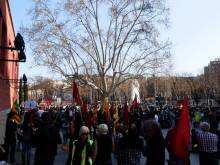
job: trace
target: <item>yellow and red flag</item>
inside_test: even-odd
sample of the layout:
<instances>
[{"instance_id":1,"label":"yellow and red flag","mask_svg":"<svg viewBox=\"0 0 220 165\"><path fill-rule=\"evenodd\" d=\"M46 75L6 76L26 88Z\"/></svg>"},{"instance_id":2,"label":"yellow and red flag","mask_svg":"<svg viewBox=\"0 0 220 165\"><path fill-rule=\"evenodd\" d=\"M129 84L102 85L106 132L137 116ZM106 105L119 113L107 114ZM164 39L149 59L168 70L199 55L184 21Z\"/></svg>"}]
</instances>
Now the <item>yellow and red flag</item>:
<instances>
[{"instance_id":1,"label":"yellow and red flag","mask_svg":"<svg viewBox=\"0 0 220 165\"><path fill-rule=\"evenodd\" d=\"M21 120L20 113L20 108L17 100L15 100L11 109L11 112L15 114L14 115L12 119L18 124L20 124Z\"/></svg>"},{"instance_id":2,"label":"yellow and red flag","mask_svg":"<svg viewBox=\"0 0 220 165\"><path fill-rule=\"evenodd\" d=\"M113 132L115 133L116 129L116 125L119 120L118 109L117 105L116 104L115 109L113 116L114 124Z\"/></svg>"},{"instance_id":3,"label":"yellow and red flag","mask_svg":"<svg viewBox=\"0 0 220 165\"><path fill-rule=\"evenodd\" d=\"M108 97L106 97L104 98L103 107L103 111L107 120L109 120L111 118L109 109L110 107L109 106L109 102Z\"/></svg>"}]
</instances>

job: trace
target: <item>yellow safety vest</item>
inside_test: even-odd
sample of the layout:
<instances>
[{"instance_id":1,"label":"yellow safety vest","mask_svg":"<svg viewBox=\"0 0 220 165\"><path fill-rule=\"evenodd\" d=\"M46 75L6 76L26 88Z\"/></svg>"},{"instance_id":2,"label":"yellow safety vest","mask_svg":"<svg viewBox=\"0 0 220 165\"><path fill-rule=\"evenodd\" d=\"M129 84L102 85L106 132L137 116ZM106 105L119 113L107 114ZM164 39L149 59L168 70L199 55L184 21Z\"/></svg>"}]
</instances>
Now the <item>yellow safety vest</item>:
<instances>
[{"instance_id":1,"label":"yellow safety vest","mask_svg":"<svg viewBox=\"0 0 220 165\"><path fill-rule=\"evenodd\" d=\"M194 121L196 122L200 122L202 119L202 117L200 113L198 112L196 112L194 116Z\"/></svg>"},{"instance_id":2,"label":"yellow safety vest","mask_svg":"<svg viewBox=\"0 0 220 165\"><path fill-rule=\"evenodd\" d=\"M82 151L81 160L81 165L85 165L86 157L86 151L87 145L85 145ZM71 164L72 165L73 157L74 159L75 150L76 146L75 148L75 142L79 141L77 140L76 139L73 143L72 153ZM89 157L88 160L90 165L93 165L93 162L91 157ZM92 146L93 142L92 140L88 140L89 145Z\"/></svg>"}]
</instances>

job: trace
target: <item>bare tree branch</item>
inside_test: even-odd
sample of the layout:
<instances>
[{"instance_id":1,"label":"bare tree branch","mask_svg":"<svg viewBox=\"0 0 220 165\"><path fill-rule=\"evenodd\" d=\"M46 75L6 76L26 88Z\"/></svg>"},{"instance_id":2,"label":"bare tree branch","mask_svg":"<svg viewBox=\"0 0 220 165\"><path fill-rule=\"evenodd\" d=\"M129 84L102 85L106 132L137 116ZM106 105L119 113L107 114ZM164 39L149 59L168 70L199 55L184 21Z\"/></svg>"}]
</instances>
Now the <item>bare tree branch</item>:
<instances>
[{"instance_id":1,"label":"bare tree branch","mask_svg":"<svg viewBox=\"0 0 220 165\"><path fill-rule=\"evenodd\" d=\"M32 17L32 24L22 28L28 39L34 55L37 65L45 66L53 71L66 77L66 75L74 75L80 82L89 86L99 91L102 96L108 96L121 85L125 82L148 74L157 68L166 67L170 59L169 48L169 44L160 42L159 31L160 26L167 24L167 13L166 0L137 0L133 1L129 0L76 0L72 1L68 0L45 0L33 1L33 8L31 8L29 13Z\"/></svg>"}]
</instances>

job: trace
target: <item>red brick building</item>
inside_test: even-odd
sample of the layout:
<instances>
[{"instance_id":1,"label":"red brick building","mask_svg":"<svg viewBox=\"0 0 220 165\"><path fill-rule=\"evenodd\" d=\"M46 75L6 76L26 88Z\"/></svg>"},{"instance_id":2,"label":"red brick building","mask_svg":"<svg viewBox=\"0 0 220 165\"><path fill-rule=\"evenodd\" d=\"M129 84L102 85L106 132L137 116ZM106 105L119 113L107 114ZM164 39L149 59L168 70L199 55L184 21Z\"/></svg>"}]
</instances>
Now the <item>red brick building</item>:
<instances>
[{"instance_id":1,"label":"red brick building","mask_svg":"<svg viewBox=\"0 0 220 165\"><path fill-rule=\"evenodd\" d=\"M14 100L17 99L18 95L18 90L17 85L18 85L16 81L4 80L5 79L18 79L18 68L19 62L0 61L0 144L2 144L4 135L6 116L12 106ZM10 8L8 0L0 0L0 46L14 47L15 34L13 24ZM0 59L17 59L17 55L18 55L17 51L5 50L0 50Z\"/></svg>"}]
</instances>

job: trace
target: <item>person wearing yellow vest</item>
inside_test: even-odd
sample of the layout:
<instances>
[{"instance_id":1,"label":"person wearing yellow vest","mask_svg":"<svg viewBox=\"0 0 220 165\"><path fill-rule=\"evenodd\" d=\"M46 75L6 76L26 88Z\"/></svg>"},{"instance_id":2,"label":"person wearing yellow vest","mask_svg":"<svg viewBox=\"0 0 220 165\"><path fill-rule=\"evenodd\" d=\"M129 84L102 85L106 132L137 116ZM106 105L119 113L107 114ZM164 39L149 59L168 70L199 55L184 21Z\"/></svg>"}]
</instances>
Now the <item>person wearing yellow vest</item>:
<instances>
[{"instance_id":1,"label":"person wearing yellow vest","mask_svg":"<svg viewBox=\"0 0 220 165\"><path fill-rule=\"evenodd\" d=\"M194 114L193 123L194 128L199 128L200 122L202 121L202 117L201 113L197 110Z\"/></svg>"},{"instance_id":2,"label":"person wearing yellow vest","mask_svg":"<svg viewBox=\"0 0 220 165\"><path fill-rule=\"evenodd\" d=\"M89 139L89 128L85 126L82 126L79 131L79 137L77 140L73 141L73 146L71 150L68 152L72 152L72 153L68 155L71 156L70 161L66 164L71 165L93 165L94 149L94 143L93 141Z\"/></svg>"}]
</instances>

